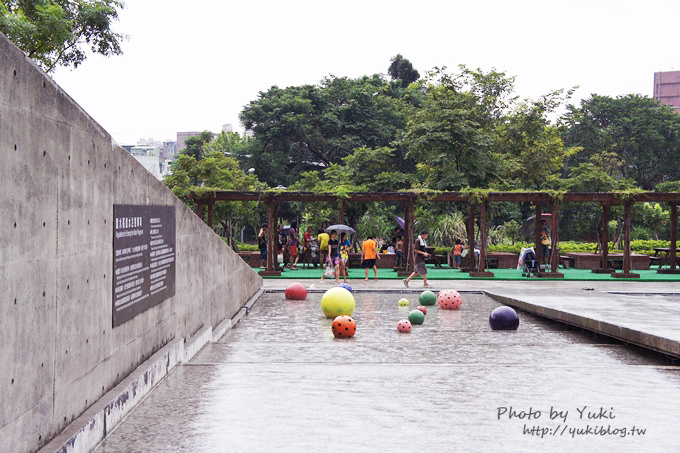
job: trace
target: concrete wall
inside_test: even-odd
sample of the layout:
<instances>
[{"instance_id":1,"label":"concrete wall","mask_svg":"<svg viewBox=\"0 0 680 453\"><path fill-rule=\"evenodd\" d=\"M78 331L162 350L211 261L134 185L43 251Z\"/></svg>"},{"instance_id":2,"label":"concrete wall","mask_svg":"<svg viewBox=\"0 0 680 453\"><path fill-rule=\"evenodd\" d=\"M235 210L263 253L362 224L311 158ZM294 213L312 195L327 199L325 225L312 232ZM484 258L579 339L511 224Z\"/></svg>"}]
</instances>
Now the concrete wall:
<instances>
[{"instance_id":1,"label":"concrete wall","mask_svg":"<svg viewBox=\"0 0 680 453\"><path fill-rule=\"evenodd\" d=\"M216 325L230 317L262 286L261 278L125 150L112 144L110 135L0 33L0 314L0 450L17 452L34 450L47 442L146 359L174 339L186 339L203 327ZM114 204L169 205L176 208L176 295L113 330L112 325L112 220Z\"/></svg>"}]
</instances>

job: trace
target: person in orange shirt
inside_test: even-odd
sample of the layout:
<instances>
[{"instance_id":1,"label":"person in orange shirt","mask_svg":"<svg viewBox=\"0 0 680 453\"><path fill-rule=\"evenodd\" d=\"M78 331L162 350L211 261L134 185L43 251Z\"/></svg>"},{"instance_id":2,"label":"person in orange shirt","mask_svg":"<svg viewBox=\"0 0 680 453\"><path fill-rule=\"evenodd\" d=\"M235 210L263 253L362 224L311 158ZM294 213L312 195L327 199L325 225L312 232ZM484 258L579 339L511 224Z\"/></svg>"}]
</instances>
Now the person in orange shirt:
<instances>
[{"instance_id":1,"label":"person in orange shirt","mask_svg":"<svg viewBox=\"0 0 680 453\"><path fill-rule=\"evenodd\" d=\"M376 259L380 259L380 257L377 253L377 244L373 237L369 236L362 244L362 255L361 260L363 265L365 269L365 280L368 280L368 274L369 268L373 268L376 281L378 278L378 272L376 264Z\"/></svg>"}]
</instances>

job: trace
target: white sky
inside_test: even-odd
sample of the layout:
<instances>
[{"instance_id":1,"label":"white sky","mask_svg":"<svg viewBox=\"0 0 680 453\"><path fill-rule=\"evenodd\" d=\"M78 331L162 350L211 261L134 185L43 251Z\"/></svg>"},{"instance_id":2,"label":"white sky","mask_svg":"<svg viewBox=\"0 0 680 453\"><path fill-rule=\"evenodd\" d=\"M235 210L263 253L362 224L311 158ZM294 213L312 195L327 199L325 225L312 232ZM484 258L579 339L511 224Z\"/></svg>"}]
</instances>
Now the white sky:
<instances>
[{"instance_id":1,"label":"white sky","mask_svg":"<svg viewBox=\"0 0 680 453\"><path fill-rule=\"evenodd\" d=\"M516 77L516 95L533 98L555 89L579 86L574 99L588 98L593 93L613 96L634 93L652 96L653 72L680 69L677 26L680 15L680 0L517 0L446 1L442 0L347 0L340 2L309 1L129 0L113 29L129 36L122 56L107 58L91 55L77 70L58 69L53 78L121 144L135 144L139 139L174 140L178 131L219 131L225 122L242 131L238 116L243 106L273 85L286 86L317 83L328 74L353 77L387 72L391 57L401 52L422 74L436 65L455 69L459 63L489 71L492 67Z\"/></svg>"}]
</instances>

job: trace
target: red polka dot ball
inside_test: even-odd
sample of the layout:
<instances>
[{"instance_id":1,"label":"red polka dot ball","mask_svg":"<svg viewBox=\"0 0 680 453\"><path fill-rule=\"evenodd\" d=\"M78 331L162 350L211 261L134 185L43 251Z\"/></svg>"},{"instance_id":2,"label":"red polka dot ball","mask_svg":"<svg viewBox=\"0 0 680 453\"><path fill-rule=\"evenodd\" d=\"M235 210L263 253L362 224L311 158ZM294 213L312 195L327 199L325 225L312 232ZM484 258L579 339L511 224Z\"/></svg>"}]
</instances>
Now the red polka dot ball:
<instances>
[{"instance_id":1,"label":"red polka dot ball","mask_svg":"<svg viewBox=\"0 0 680 453\"><path fill-rule=\"evenodd\" d=\"M438 293L437 300L438 304L441 309L445 309L456 310L460 308L462 304L462 298L458 291L454 290L443 290Z\"/></svg>"}]
</instances>

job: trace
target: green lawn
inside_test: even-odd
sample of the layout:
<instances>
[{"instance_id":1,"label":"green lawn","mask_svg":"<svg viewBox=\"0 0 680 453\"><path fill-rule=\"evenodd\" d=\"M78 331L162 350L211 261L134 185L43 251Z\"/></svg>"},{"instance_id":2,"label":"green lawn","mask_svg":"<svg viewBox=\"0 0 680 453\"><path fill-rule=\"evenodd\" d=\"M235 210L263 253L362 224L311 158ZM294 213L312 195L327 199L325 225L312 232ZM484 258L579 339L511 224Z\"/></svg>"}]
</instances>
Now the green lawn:
<instances>
[{"instance_id":1,"label":"green lawn","mask_svg":"<svg viewBox=\"0 0 680 453\"><path fill-rule=\"evenodd\" d=\"M680 274L658 274L655 267L649 270L632 271L640 275L640 279L616 279L607 274L597 274L588 269L564 269L560 268L560 272L564 273L564 278L555 280L588 281L627 281L625 280L656 282L676 281L680 282ZM479 279L512 280L521 280L529 278L522 277L522 272L515 269L488 269L494 273L494 277L473 278L467 273L445 266L441 268L436 268L432 265L428 265L428 279L435 280L456 280ZM264 277L276 279L320 279L322 273L321 269L306 269L300 268L296 270L285 269L279 277ZM390 269L379 269L379 279L403 279ZM349 279L365 278L364 268L350 268L349 273ZM369 269L369 278L373 278L373 271Z\"/></svg>"}]
</instances>

